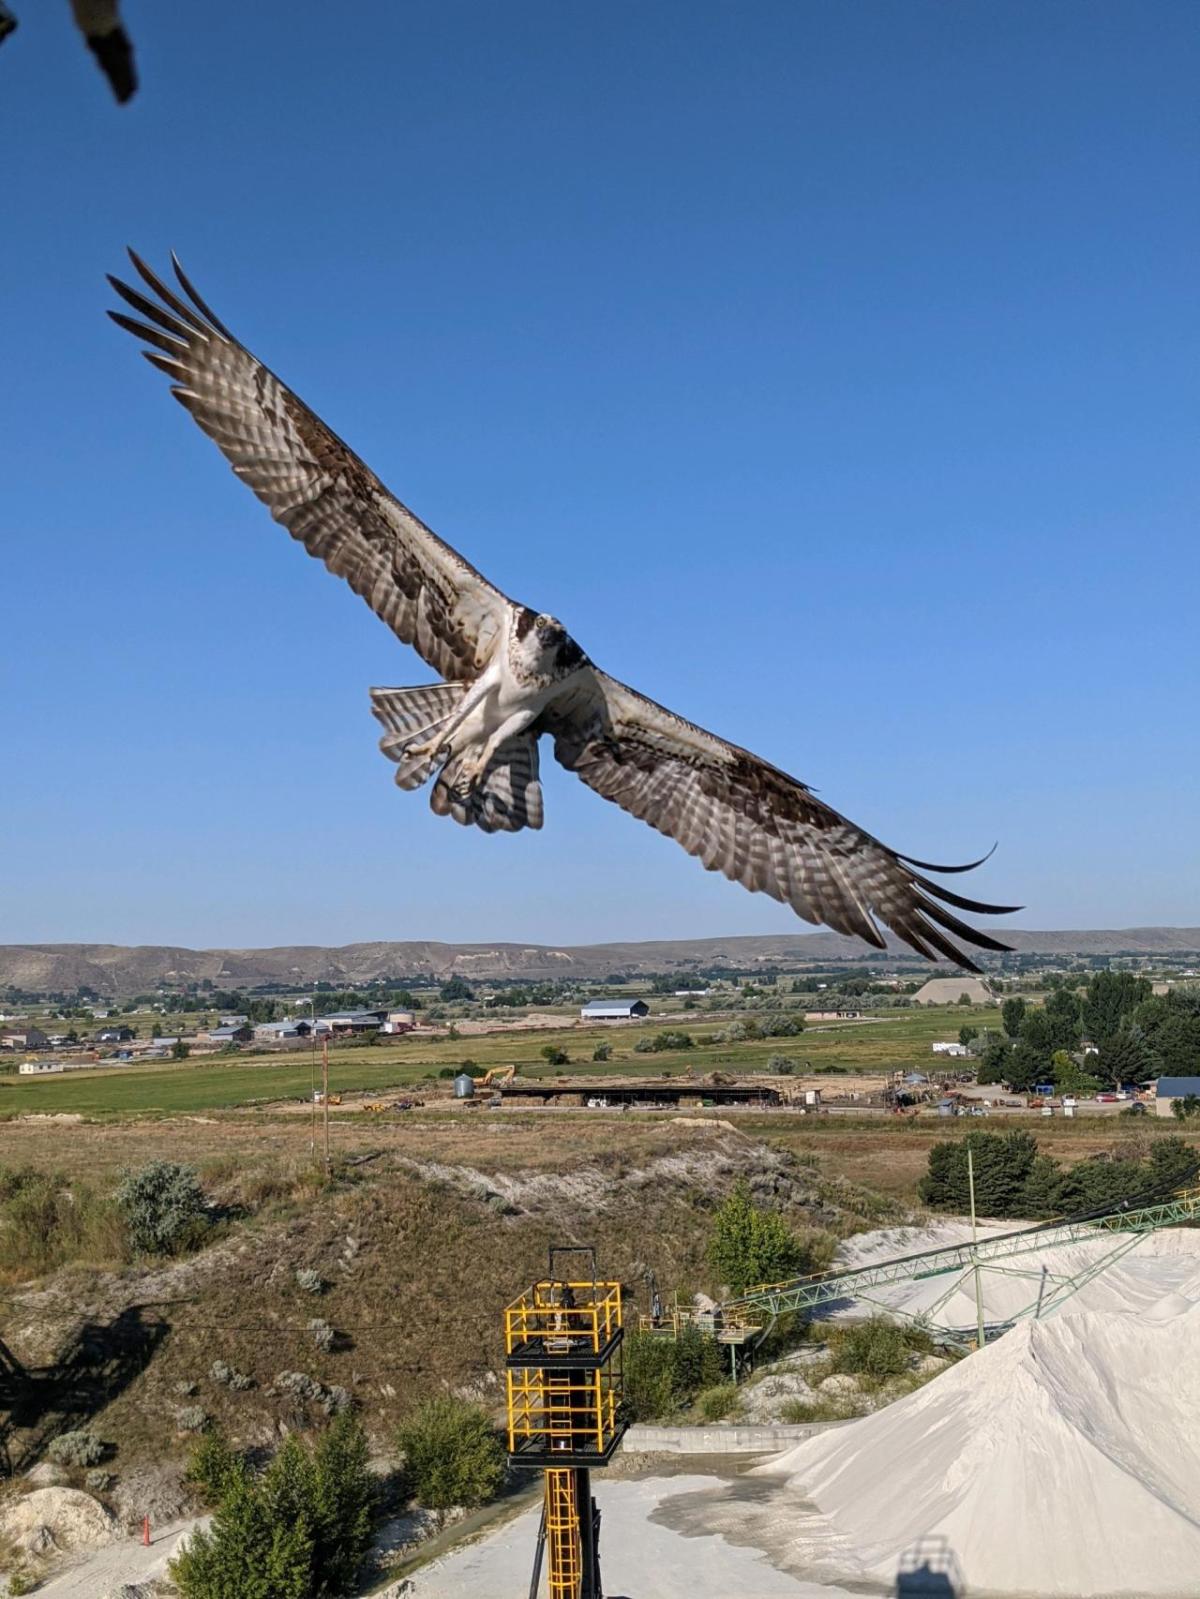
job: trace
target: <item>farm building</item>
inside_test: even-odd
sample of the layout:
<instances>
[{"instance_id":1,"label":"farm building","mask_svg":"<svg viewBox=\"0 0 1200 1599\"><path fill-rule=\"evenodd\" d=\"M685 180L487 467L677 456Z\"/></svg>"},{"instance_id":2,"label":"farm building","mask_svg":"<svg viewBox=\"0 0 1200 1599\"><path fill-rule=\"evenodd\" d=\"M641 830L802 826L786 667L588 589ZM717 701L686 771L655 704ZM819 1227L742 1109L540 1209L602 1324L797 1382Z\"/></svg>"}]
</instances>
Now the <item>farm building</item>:
<instances>
[{"instance_id":1,"label":"farm building","mask_svg":"<svg viewBox=\"0 0 1200 1599\"><path fill-rule=\"evenodd\" d=\"M0 1030L0 1049L17 1051L44 1048L48 1046L49 1040L45 1032L35 1026L27 1025L16 1029Z\"/></svg>"},{"instance_id":2,"label":"farm building","mask_svg":"<svg viewBox=\"0 0 1200 1599\"><path fill-rule=\"evenodd\" d=\"M18 1075L30 1075L59 1074L84 1071L88 1072L106 1069L122 1063L113 1057L108 1059L84 1058L69 1058L58 1060L25 1061L18 1068Z\"/></svg>"},{"instance_id":3,"label":"farm building","mask_svg":"<svg viewBox=\"0 0 1200 1599\"><path fill-rule=\"evenodd\" d=\"M931 1044L931 1050L934 1054L938 1054L957 1058L968 1057L970 1052L967 1046L957 1041L936 1041Z\"/></svg>"},{"instance_id":4,"label":"farm building","mask_svg":"<svg viewBox=\"0 0 1200 1599\"><path fill-rule=\"evenodd\" d=\"M381 1027L381 1032L391 1035L405 1033L413 1029L416 1024L415 1013L408 1010L388 1010Z\"/></svg>"},{"instance_id":5,"label":"farm building","mask_svg":"<svg viewBox=\"0 0 1200 1599\"><path fill-rule=\"evenodd\" d=\"M966 975L958 977L929 979L912 998L913 1005L941 1005L958 1003L964 995L971 1004L988 1004L995 1003L994 997L984 981L977 977Z\"/></svg>"},{"instance_id":6,"label":"farm building","mask_svg":"<svg viewBox=\"0 0 1200 1599\"><path fill-rule=\"evenodd\" d=\"M96 1041L100 1043L123 1043L132 1040L135 1036L134 1028L124 1025L113 1025L100 1029L96 1035Z\"/></svg>"},{"instance_id":7,"label":"farm building","mask_svg":"<svg viewBox=\"0 0 1200 1599\"><path fill-rule=\"evenodd\" d=\"M308 1020L289 1019L257 1024L254 1029L254 1036L256 1040L269 1043L280 1042L309 1036L314 1029Z\"/></svg>"},{"instance_id":8,"label":"farm building","mask_svg":"<svg viewBox=\"0 0 1200 1599\"><path fill-rule=\"evenodd\" d=\"M382 1027L383 1015L376 1011L342 1011L317 1018L316 1029L317 1033L329 1033L337 1035L362 1033L372 1031L377 1031Z\"/></svg>"},{"instance_id":9,"label":"farm building","mask_svg":"<svg viewBox=\"0 0 1200 1599\"><path fill-rule=\"evenodd\" d=\"M1159 1078L1155 1086L1155 1111L1158 1116L1172 1116L1175 1102L1191 1097L1200 1098L1200 1076L1164 1076Z\"/></svg>"},{"instance_id":10,"label":"farm building","mask_svg":"<svg viewBox=\"0 0 1200 1599\"><path fill-rule=\"evenodd\" d=\"M581 1008L580 1015L582 1020L613 1020L642 1018L649 1014L649 1006L641 999L625 1000L592 999Z\"/></svg>"},{"instance_id":11,"label":"farm building","mask_svg":"<svg viewBox=\"0 0 1200 1599\"><path fill-rule=\"evenodd\" d=\"M253 1029L246 1023L222 1025L204 1030L197 1035L199 1040L219 1046L248 1042L254 1035Z\"/></svg>"}]
</instances>

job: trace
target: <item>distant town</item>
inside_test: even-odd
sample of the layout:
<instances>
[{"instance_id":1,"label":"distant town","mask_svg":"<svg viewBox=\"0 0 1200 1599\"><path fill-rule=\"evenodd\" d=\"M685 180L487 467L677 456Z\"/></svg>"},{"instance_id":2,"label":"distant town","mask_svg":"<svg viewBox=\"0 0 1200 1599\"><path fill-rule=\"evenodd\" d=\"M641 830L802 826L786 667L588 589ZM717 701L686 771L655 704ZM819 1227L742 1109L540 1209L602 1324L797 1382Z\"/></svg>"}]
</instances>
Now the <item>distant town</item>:
<instances>
[{"instance_id":1,"label":"distant town","mask_svg":"<svg viewBox=\"0 0 1200 1599\"><path fill-rule=\"evenodd\" d=\"M818 963L789 972L772 963L733 973L722 965L661 972L614 971L595 981L568 975L540 981L462 976L337 985L318 981L308 992L284 991L276 983L226 990L209 978L181 979L129 997L102 996L83 985L71 993L22 992L10 985L0 1006L0 1073L27 1079L158 1064L175 1067L211 1060L284 1058L298 1051L377 1049L397 1041L443 1047L464 1040L460 1076L484 1075L465 1049L465 1040L661 1023L662 1030L636 1039L638 1077L631 1085L591 1089L579 1080L580 1060L557 1041L540 1049L547 1069L572 1065L570 1077L553 1086L506 1081L492 1089L497 1099L537 1098L543 1103L581 1097L588 1105L684 1103L681 1087L643 1081L649 1066L712 1078L704 1063L737 1068L732 1082L708 1082L707 1102L899 1111L984 1114L1001 1107L1071 1115L1150 1103L1164 1115L1200 1097L1200 957L1128 952L1114 955L1008 956L1004 972L929 976L906 960L866 964ZM912 1060L881 1061L878 1084L838 1093L828 1078L858 1072L852 1047L845 1061L806 1071L803 1054L778 1051L759 1060L743 1048L768 1040L872 1028L906 1011L946 1012L944 1036L929 1038L929 1070L914 1072ZM599 1042L589 1054L607 1067L613 1051ZM756 1074L796 1080L791 1086L754 1080ZM438 1076L454 1078L454 1066L439 1065Z\"/></svg>"}]
</instances>

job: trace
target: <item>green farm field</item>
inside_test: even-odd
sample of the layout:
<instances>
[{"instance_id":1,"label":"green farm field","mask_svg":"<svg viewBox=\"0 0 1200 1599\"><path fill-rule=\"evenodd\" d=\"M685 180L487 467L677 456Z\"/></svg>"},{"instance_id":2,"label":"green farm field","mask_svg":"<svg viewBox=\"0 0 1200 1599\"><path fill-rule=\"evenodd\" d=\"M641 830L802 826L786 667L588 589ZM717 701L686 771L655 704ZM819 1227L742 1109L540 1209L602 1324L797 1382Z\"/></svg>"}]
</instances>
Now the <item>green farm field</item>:
<instances>
[{"instance_id":1,"label":"green farm field","mask_svg":"<svg viewBox=\"0 0 1200 1599\"><path fill-rule=\"evenodd\" d=\"M685 1013L650 1018L642 1025L574 1025L558 1029L505 1029L455 1038L411 1039L365 1047L335 1046L330 1052L330 1084L334 1093L409 1088L426 1077L469 1060L483 1067L514 1064L522 1077L584 1077L720 1071L737 1074L765 1070L769 1056L782 1054L796 1062L797 1075L824 1073L884 1074L897 1069L927 1069L933 1062L931 1042L956 1036L962 1024L999 1028L997 1009L956 1007L886 1012L878 1020L813 1024L800 1036L717 1045L707 1041L726 1023ZM169 1065L107 1067L26 1081L14 1075L0 1079L0 1116L63 1112L99 1117L193 1113L309 1097L319 1062L311 1048L288 1053L197 1058ZM638 1054L636 1042L666 1029L687 1031L697 1042L693 1050ZM568 1066L549 1066L540 1053L547 1045L565 1050L571 1059ZM593 1063L592 1052L602 1042L612 1046L612 1059ZM829 1089L836 1092L837 1076L830 1075Z\"/></svg>"}]
</instances>

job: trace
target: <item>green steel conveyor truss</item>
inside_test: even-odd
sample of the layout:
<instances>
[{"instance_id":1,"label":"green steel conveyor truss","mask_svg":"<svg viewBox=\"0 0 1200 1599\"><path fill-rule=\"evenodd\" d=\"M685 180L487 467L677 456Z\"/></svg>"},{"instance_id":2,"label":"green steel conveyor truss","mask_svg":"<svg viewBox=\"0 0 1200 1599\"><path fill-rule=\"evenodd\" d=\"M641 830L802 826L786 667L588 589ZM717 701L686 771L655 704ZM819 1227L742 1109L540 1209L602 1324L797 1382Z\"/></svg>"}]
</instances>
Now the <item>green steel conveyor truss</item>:
<instances>
[{"instance_id":1,"label":"green steel conveyor truss","mask_svg":"<svg viewBox=\"0 0 1200 1599\"><path fill-rule=\"evenodd\" d=\"M1058 1246L1112 1236L1114 1247L1070 1277L1052 1276L1042 1269L1038 1296L1020 1314L1046 1315L1133 1247L1146 1235L1163 1227L1200 1219L1200 1187L1179 1192L1163 1202L1080 1219L1058 1221L894 1258L857 1268L761 1286L720 1305L721 1316L736 1322L799 1311L808 1312L851 1299L870 1300L873 1288L971 1271L978 1267L1031 1275L1000 1263Z\"/></svg>"}]
</instances>

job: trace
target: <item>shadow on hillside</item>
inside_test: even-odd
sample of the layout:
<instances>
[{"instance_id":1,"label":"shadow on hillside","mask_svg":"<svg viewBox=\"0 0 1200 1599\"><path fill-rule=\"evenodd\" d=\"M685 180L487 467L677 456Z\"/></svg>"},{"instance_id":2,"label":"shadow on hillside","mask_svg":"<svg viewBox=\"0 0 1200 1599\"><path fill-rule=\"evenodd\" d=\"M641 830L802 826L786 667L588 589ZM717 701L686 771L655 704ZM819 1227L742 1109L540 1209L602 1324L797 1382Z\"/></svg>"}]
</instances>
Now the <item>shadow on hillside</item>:
<instances>
[{"instance_id":1,"label":"shadow on hillside","mask_svg":"<svg viewBox=\"0 0 1200 1599\"><path fill-rule=\"evenodd\" d=\"M897 1574L895 1592L896 1599L960 1599L965 1592L965 1582L954 1549L944 1536L929 1536L919 1540L902 1553Z\"/></svg>"},{"instance_id":2,"label":"shadow on hillside","mask_svg":"<svg viewBox=\"0 0 1200 1599\"><path fill-rule=\"evenodd\" d=\"M40 1458L53 1437L83 1427L127 1387L149 1362L168 1331L168 1324L160 1319L145 1320L144 1307L133 1306L120 1313L111 1323L83 1322L55 1362L42 1368L25 1368L0 1339L0 1474L14 1475L29 1469Z\"/></svg>"}]
</instances>

